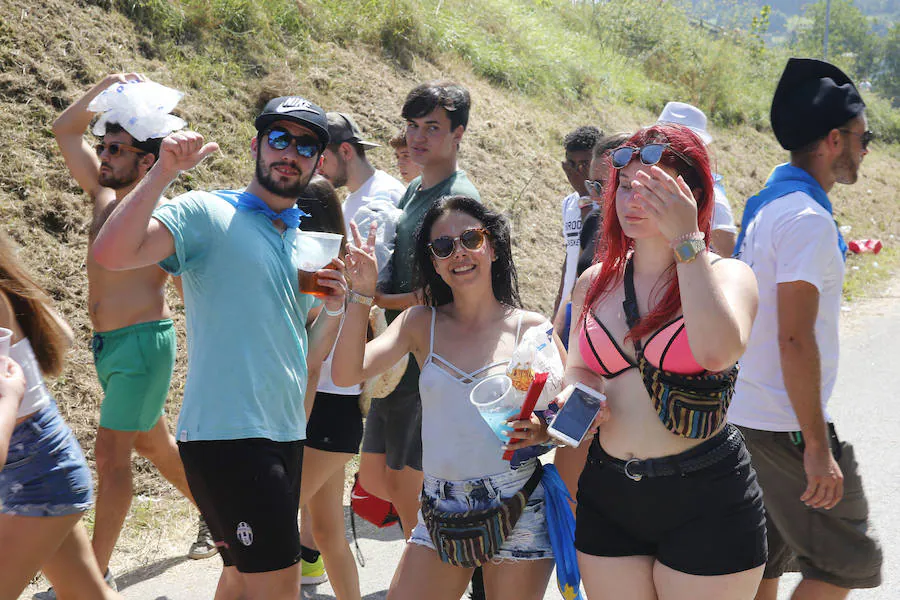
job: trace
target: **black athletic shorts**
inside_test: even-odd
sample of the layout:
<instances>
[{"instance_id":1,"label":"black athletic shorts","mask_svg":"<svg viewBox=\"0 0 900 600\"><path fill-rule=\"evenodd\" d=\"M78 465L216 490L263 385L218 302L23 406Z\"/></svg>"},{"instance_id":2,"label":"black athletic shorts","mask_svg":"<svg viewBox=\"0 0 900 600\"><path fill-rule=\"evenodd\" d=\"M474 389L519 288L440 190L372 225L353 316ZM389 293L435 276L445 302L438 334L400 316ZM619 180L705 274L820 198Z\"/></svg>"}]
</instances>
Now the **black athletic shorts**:
<instances>
[{"instance_id":1,"label":"black athletic shorts","mask_svg":"<svg viewBox=\"0 0 900 600\"><path fill-rule=\"evenodd\" d=\"M359 408L359 395L346 395L323 392L317 392L307 425L305 446L321 451L358 454L363 434L363 425L361 412Z\"/></svg>"},{"instance_id":2,"label":"black athletic shorts","mask_svg":"<svg viewBox=\"0 0 900 600\"><path fill-rule=\"evenodd\" d=\"M589 555L609 557L651 556L672 569L692 575L711 576L735 573L762 566L767 560L766 531L762 492L740 433L730 424L724 430L696 447L678 455L664 458L666 469L672 464L705 465L697 470L666 475L636 477L636 467L629 465L631 477L622 472L623 462L606 454L595 437L591 445L587 462L578 483L575 545L578 550Z\"/></svg>"},{"instance_id":3,"label":"black athletic shorts","mask_svg":"<svg viewBox=\"0 0 900 600\"><path fill-rule=\"evenodd\" d=\"M372 399L370 409L366 419L362 451L369 453L384 454L387 467L394 470L401 470L407 467L422 471L422 443L421 432L422 408L418 390L407 391L396 390L384 398Z\"/></svg>"},{"instance_id":4,"label":"black athletic shorts","mask_svg":"<svg viewBox=\"0 0 900 600\"><path fill-rule=\"evenodd\" d=\"M299 504L303 450L303 441L277 442L260 438L234 440L179 442L178 446L191 492L219 550L225 566L234 566L242 573L270 572L286 568L300 562L300 544L297 520Z\"/></svg>"}]
</instances>

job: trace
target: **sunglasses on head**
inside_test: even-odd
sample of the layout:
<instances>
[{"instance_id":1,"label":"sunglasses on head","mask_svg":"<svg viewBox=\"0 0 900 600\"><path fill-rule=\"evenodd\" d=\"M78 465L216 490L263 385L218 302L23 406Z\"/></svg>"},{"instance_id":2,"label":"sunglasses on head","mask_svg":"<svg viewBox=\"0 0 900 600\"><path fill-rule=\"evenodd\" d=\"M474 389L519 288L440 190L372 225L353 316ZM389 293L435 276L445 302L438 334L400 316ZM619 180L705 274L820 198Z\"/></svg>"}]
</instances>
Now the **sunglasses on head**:
<instances>
[{"instance_id":1,"label":"sunglasses on head","mask_svg":"<svg viewBox=\"0 0 900 600\"><path fill-rule=\"evenodd\" d=\"M610 156L612 165L616 169L622 169L630 163L636 153L639 155L642 164L649 166L659 163L665 151L668 150L687 164L692 167L694 166L693 162L686 156L673 148L669 143L652 143L639 148L630 146L622 146L613 150Z\"/></svg>"},{"instance_id":2,"label":"sunglasses on head","mask_svg":"<svg viewBox=\"0 0 900 600\"><path fill-rule=\"evenodd\" d=\"M442 236L431 241L428 246L434 256L439 259L447 259L453 254L457 241L462 248L473 251L479 250L484 244L486 238L489 234L487 230L482 228L472 228L464 230L458 237Z\"/></svg>"},{"instance_id":3,"label":"sunglasses on head","mask_svg":"<svg viewBox=\"0 0 900 600\"><path fill-rule=\"evenodd\" d=\"M95 148L96 155L99 157L106 151L108 151L109 156L114 157L118 156L123 151L139 154L146 154L147 152L127 144L116 142L107 143L96 143Z\"/></svg>"},{"instance_id":4,"label":"sunglasses on head","mask_svg":"<svg viewBox=\"0 0 900 600\"><path fill-rule=\"evenodd\" d=\"M603 195L603 182L600 181L588 179L584 181L585 187L587 192L589 196L599 197Z\"/></svg>"},{"instance_id":5,"label":"sunglasses on head","mask_svg":"<svg viewBox=\"0 0 900 600\"><path fill-rule=\"evenodd\" d=\"M272 129L267 132L266 137L267 142L270 148L277 151L283 151L294 143L298 155L305 158L313 158L318 154L320 146L319 140L316 138L307 134L303 134L296 136L282 129Z\"/></svg>"},{"instance_id":6,"label":"sunglasses on head","mask_svg":"<svg viewBox=\"0 0 900 600\"><path fill-rule=\"evenodd\" d=\"M869 144L874 140L876 136L874 132L870 130L866 130L866 131L862 133L858 133L853 131L844 129L839 129L843 133L847 133L859 137L862 149L866 150Z\"/></svg>"}]
</instances>

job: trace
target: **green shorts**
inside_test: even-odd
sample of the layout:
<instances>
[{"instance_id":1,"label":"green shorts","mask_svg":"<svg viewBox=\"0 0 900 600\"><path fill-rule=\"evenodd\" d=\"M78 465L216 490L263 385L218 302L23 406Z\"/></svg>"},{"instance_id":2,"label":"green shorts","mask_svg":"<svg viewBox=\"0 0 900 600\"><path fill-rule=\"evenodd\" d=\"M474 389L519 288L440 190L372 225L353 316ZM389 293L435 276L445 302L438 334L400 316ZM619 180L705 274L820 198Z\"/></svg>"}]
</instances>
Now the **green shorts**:
<instances>
[{"instance_id":1,"label":"green shorts","mask_svg":"<svg viewBox=\"0 0 900 600\"><path fill-rule=\"evenodd\" d=\"M96 371L105 395L101 406L100 427L121 431L148 431L156 424L162 415L170 384L176 356L176 338L172 319L137 324L112 331L93 334L92 347Z\"/></svg>"}]
</instances>

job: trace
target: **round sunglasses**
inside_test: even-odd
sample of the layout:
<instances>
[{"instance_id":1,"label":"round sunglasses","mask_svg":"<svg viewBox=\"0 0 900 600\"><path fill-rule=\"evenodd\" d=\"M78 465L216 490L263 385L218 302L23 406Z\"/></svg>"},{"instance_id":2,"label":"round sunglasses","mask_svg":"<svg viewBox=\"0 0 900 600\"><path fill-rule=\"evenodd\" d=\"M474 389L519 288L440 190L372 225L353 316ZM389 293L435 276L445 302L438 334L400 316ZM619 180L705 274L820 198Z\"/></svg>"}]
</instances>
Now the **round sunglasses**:
<instances>
[{"instance_id":1,"label":"round sunglasses","mask_svg":"<svg viewBox=\"0 0 900 600\"><path fill-rule=\"evenodd\" d=\"M639 155L641 163L647 166L655 165L661 160L665 150L668 150L687 164L692 167L694 166L693 162L687 156L676 150L669 143L652 143L642 147L622 146L612 151L611 156L612 166L616 169L621 169L628 165L636 154Z\"/></svg>"},{"instance_id":2,"label":"round sunglasses","mask_svg":"<svg viewBox=\"0 0 900 600\"><path fill-rule=\"evenodd\" d=\"M268 131L266 135L266 139L270 148L277 151L283 151L294 143L298 155L305 158L313 158L319 153L320 144L318 139L307 134L302 134L298 136L293 135L287 131L275 128Z\"/></svg>"},{"instance_id":3,"label":"round sunglasses","mask_svg":"<svg viewBox=\"0 0 900 600\"><path fill-rule=\"evenodd\" d=\"M434 256L438 259L447 259L453 254L456 244L459 243L462 248L473 251L479 250L484 244L489 233L486 229L480 228L465 229L458 237L442 236L431 241L428 246Z\"/></svg>"},{"instance_id":4,"label":"round sunglasses","mask_svg":"<svg viewBox=\"0 0 900 600\"><path fill-rule=\"evenodd\" d=\"M109 143L97 143L95 146L95 151L98 158L106 151L108 152L109 156L114 157L118 156L121 152L125 151L140 154L145 154L148 152L127 144L116 142L111 142Z\"/></svg>"}]
</instances>

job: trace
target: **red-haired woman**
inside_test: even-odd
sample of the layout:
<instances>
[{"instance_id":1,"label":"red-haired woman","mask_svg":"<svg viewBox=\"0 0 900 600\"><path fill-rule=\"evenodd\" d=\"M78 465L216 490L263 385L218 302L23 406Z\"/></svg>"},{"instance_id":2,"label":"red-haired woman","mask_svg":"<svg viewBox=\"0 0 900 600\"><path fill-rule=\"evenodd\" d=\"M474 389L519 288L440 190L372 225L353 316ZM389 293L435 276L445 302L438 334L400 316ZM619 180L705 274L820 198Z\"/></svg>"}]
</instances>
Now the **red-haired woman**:
<instances>
[{"instance_id":1,"label":"red-haired woman","mask_svg":"<svg viewBox=\"0 0 900 600\"><path fill-rule=\"evenodd\" d=\"M599 425L578 488L576 543L584 585L590 599L753 599L766 561L765 521L761 491L739 432L724 419L736 375L735 364L745 349L757 307L756 281L751 270L738 261L717 256L707 249L714 201L709 159L702 141L683 126L658 125L637 132L611 154L613 170L607 190L604 255L579 280L573 293L573 318L567 374L568 383L580 382L606 393L608 399L595 423Z\"/></svg>"}]
</instances>

